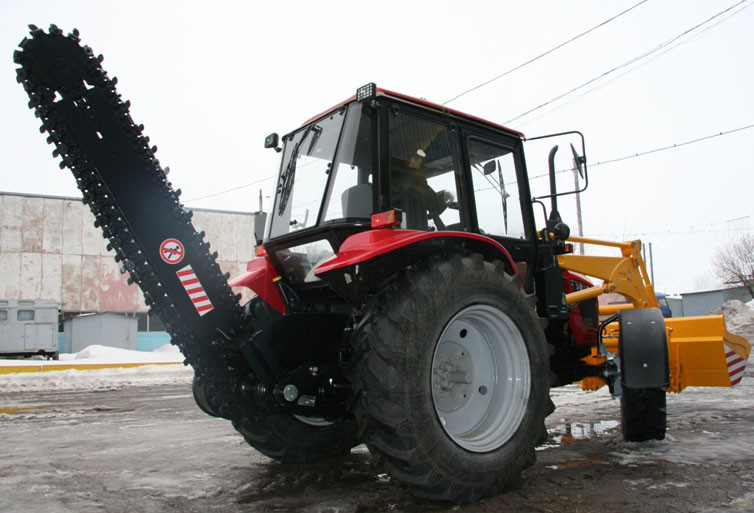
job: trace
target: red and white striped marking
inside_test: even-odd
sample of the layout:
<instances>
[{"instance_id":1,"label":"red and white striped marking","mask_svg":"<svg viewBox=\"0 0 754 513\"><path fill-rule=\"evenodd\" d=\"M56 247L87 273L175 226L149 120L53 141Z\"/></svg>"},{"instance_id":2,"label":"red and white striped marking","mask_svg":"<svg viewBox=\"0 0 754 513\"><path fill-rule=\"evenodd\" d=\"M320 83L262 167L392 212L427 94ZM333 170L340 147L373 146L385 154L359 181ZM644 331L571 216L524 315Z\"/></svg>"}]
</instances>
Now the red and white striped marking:
<instances>
[{"instance_id":1,"label":"red and white striped marking","mask_svg":"<svg viewBox=\"0 0 754 513\"><path fill-rule=\"evenodd\" d=\"M175 272L189 296L200 316L207 314L214 308L204 289L191 266L188 265Z\"/></svg>"},{"instance_id":2,"label":"red and white striped marking","mask_svg":"<svg viewBox=\"0 0 754 513\"><path fill-rule=\"evenodd\" d=\"M726 345L725 347L726 353L726 359L731 385L733 386L739 383L743 377L746 365L746 361Z\"/></svg>"}]
</instances>

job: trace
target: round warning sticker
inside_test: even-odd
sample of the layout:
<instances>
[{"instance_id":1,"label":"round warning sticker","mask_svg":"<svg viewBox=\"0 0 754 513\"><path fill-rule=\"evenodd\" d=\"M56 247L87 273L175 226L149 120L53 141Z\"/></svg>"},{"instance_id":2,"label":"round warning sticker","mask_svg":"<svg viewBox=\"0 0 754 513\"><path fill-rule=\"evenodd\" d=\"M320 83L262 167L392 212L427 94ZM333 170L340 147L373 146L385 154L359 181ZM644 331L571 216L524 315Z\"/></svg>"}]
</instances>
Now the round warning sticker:
<instances>
[{"instance_id":1,"label":"round warning sticker","mask_svg":"<svg viewBox=\"0 0 754 513\"><path fill-rule=\"evenodd\" d=\"M160 246L160 255L163 261L169 264L178 264L183 260L185 252L183 244L176 239L170 238L162 242Z\"/></svg>"}]
</instances>

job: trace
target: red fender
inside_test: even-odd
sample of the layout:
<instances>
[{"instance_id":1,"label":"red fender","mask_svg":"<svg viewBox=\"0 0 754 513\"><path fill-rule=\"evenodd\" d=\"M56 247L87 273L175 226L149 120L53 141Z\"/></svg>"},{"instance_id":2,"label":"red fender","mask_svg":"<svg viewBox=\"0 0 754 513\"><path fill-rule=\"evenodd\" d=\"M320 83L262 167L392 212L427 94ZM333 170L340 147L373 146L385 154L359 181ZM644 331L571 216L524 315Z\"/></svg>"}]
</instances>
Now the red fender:
<instances>
[{"instance_id":1,"label":"red fender","mask_svg":"<svg viewBox=\"0 0 754 513\"><path fill-rule=\"evenodd\" d=\"M245 287L250 289L254 292L263 300L282 315L286 314L286 308L276 283L280 277L272 265L267 256L255 257L247 263L247 271L229 280L230 287Z\"/></svg>"},{"instance_id":2,"label":"red fender","mask_svg":"<svg viewBox=\"0 0 754 513\"><path fill-rule=\"evenodd\" d=\"M497 248L506 259L515 274L516 267L508 251L498 242L488 237L479 234L457 231L443 231L437 232L401 229L377 229L368 231L360 232L347 238L341 246L338 254L319 265L315 271L315 275L320 275L329 271L357 264L412 244L434 238L462 238L473 239L487 243Z\"/></svg>"}]
</instances>

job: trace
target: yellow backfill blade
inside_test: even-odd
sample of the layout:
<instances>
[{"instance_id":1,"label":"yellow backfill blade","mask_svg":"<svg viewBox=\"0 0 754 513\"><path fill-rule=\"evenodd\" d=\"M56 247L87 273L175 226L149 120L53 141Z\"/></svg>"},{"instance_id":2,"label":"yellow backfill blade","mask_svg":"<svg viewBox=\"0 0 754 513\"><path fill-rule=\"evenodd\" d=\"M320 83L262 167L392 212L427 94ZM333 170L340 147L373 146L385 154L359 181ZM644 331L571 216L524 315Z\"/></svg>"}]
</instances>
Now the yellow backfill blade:
<instances>
[{"instance_id":1,"label":"yellow backfill blade","mask_svg":"<svg viewBox=\"0 0 754 513\"><path fill-rule=\"evenodd\" d=\"M724 315L710 315L709 316L670 318L665 320L668 333L668 344L671 381L669 390L679 392L688 386L709 386L730 387L740 382L745 370L751 346L747 339L726 331Z\"/></svg>"}]
</instances>

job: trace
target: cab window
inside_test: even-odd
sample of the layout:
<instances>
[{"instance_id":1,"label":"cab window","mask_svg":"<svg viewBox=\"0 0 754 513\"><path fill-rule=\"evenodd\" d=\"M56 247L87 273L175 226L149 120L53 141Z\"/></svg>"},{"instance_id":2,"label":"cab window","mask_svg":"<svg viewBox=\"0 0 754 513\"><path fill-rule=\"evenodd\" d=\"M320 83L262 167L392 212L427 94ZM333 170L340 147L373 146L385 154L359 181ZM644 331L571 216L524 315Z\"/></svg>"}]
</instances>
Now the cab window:
<instances>
[{"instance_id":1,"label":"cab window","mask_svg":"<svg viewBox=\"0 0 754 513\"><path fill-rule=\"evenodd\" d=\"M466 141L475 200L478 225L481 233L518 239L526 238L524 221L519 194L518 181L513 154L510 149L484 141L471 138Z\"/></svg>"},{"instance_id":2,"label":"cab window","mask_svg":"<svg viewBox=\"0 0 754 513\"><path fill-rule=\"evenodd\" d=\"M464 230L466 225L460 205L458 188L460 167L458 157L456 133L448 126L407 112L397 111L389 117L390 191L392 207L403 211L404 216L402 227L421 230Z\"/></svg>"}]
</instances>

